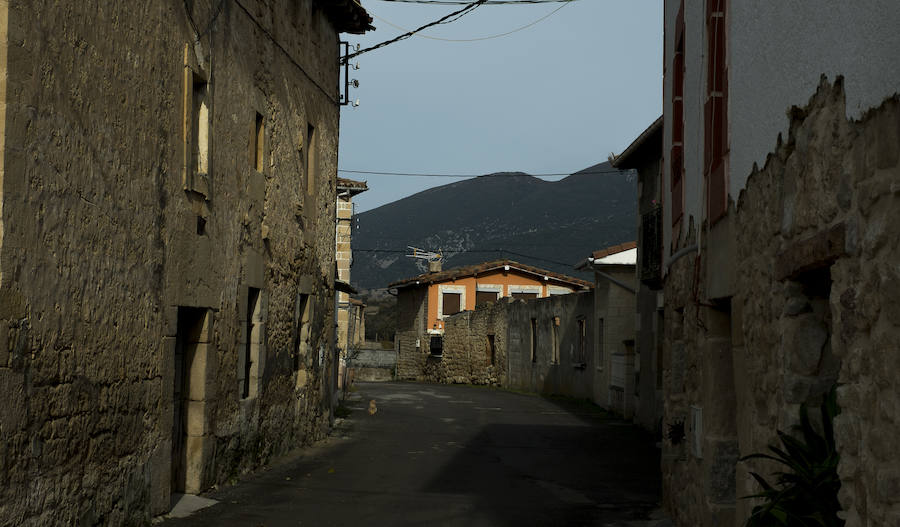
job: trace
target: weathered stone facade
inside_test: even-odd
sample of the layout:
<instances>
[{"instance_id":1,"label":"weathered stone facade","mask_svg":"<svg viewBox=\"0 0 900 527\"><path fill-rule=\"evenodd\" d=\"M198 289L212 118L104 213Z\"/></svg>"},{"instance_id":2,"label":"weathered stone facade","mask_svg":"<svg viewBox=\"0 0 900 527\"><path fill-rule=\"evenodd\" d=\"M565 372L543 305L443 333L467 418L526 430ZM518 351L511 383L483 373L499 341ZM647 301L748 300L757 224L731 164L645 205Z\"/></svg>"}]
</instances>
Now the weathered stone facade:
<instances>
[{"instance_id":1,"label":"weathered stone facade","mask_svg":"<svg viewBox=\"0 0 900 527\"><path fill-rule=\"evenodd\" d=\"M337 103L338 20L313 1L81 2L12 1L0 4L3 67L2 224L0 250L0 385L11 401L0 414L0 525L136 524L168 510L173 492L196 492L231 479L278 454L322 436L328 427L333 359L335 192L339 111Z\"/></svg>"},{"instance_id":2,"label":"weathered stone facade","mask_svg":"<svg viewBox=\"0 0 900 527\"><path fill-rule=\"evenodd\" d=\"M775 467L737 462L738 457L763 450L776 440L775 429L787 430L797 422L800 403L816 404L833 383L839 383L838 400L842 410L835 423L842 484L840 498L848 526L893 525L900 521L896 498L900 489L900 470L890 441L900 433L900 388L897 383L900 312L897 296L900 285L897 211L900 207L900 97L895 95L857 120L847 120L842 79L831 85L824 81L805 108L792 110L789 136L769 155L765 167L752 172L736 206L732 205L724 230L705 237L698 250L674 262L666 279L665 427L684 422L687 437L679 444L664 442L663 477L667 506L679 525L738 525L748 516L752 502L735 499L758 491L747 471L767 472ZM730 246L735 250L734 296L722 299L710 294L711 249Z\"/></svg>"},{"instance_id":3,"label":"weathered stone facade","mask_svg":"<svg viewBox=\"0 0 900 527\"><path fill-rule=\"evenodd\" d=\"M509 365L509 387L540 393L566 395L586 399L594 399L594 378L599 368L594 343L594 292L588 291L510 304L507 317L508 339L506 346Z\"/></svg>"}]
</instances>

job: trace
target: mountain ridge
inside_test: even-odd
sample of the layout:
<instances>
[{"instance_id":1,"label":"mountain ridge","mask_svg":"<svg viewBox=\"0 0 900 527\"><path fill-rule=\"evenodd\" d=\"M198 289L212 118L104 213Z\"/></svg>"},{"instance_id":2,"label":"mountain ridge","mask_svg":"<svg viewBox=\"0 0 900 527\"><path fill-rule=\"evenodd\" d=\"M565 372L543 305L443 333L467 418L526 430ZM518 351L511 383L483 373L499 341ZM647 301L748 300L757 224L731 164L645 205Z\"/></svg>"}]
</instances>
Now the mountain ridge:
<instances>
[{"instance_id":1,"label":"mountain ridge","mask_svg":"<svg viewBox=\"0 0 900 527\"><path fill-rule=\"evenodd\" d=\"M630 171L616 171L607 163L600 163L556 181L546 181L522 172L503 172L485 175L432 188L354 216L352 284L361 289L385 288L388 283L424 272L425 263L404 257L408 245L444 253L444 269L506 257L552 271L576 276L573 265L599 248L635 240L636 178Z\"/></svg>"}]
</instances>

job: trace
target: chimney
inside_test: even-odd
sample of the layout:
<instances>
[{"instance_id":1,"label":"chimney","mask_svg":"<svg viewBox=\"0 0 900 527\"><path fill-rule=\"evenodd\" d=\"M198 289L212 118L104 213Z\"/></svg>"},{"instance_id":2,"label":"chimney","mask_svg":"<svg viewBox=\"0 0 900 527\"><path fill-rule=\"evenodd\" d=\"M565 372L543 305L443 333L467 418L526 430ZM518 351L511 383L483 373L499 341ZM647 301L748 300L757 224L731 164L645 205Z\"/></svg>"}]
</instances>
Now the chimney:
<instances>
[{"instance_id":1,"label":"chimney","mask_svg":"<svg viewBox=\"0 0 900 527\"><path fill-rule=\"evenodd\" d=\"M440 260L429 260L428 264L429 268L429 273L433 273L440 272L442 269L442 261Z\"/></svg>"}]
</instances>

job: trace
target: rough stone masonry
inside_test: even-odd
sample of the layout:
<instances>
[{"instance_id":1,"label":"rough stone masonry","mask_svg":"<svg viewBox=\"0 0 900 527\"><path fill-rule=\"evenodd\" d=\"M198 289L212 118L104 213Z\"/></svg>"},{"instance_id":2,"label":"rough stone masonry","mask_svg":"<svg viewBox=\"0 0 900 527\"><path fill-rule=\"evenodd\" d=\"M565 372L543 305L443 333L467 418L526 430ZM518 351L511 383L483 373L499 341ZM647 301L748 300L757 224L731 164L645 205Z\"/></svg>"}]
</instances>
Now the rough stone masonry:
<instances>
[{"instance_id":1,"label":"rough stone masonry","mask_svg":"<svg viewBox=\"0 0 900 527\"><path fill-rule=\"evenodd\" d=\"M4 115L0 147L2 226L0 230L0 389L7 399L0 409L0 525L141 524L168 510L174 492L196 492L231 479L282 452L322 436L329 421L333 355L334 216L339 109L337 101L338 31L362 32L369 27L366 13L349 2L269 0L197 1L154 0L143 2L9 0L0 2L0 111Z\"/></svg>"},{"instance_id":2,"label":"rough stone masonry","mask_svg":"<svg viewBox=\"0 0 900 527\"><path fill-rule=\"evenodd\" d=\"M779 142L762 169L755 169L731 214L737 219L732 229L736 250L735 295L728 302L707 297L708 236L697 255L674 262L666 283L665 431L682 426L687 436L668 433L663 448L663 482L666 505L678 525L737 525L745 521L754 502L738 498L759 492L749 470L767 474L777 467L757 462L738 462L738 457L765 451L768 444L776 443L775 429L788 430L798 421L800 404L816 405L835 382L841 411L835 422L841 484L839 498L848 527L900 524L900 470L894 441L900 434L900 359L897 336L900 331L900 222L900 99L896 94L857 120L847 120L842 78L830 84L825 79L806 107L792 109L789 135Z\"/></svg>"}]
</instances>

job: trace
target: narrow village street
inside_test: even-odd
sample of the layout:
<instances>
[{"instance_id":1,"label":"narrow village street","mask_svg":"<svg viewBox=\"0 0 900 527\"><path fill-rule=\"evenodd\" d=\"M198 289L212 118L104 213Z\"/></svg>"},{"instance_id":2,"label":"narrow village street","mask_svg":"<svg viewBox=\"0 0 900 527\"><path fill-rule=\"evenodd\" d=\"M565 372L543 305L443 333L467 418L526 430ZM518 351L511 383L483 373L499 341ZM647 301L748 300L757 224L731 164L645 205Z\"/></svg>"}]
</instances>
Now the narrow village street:
<instances>
[{"instance_id":1,"label":"narrow village street","mask_svg":"<svg viewBox=\"0 0 900 527\"><path fill-rule=\"evenodd\" d=\"M348 402L351 412L326 442L207 496L219 502L186 518L163 521L162 526L377 526L517 526L550 525L646 526L669 525L658 518L659 482L659 456L652 437L632 424L610 417L589 403L470 386L399 383L360 383ZM375 400L376 413L369 414L370 401Z\"/></svg>"}]
</instances>

